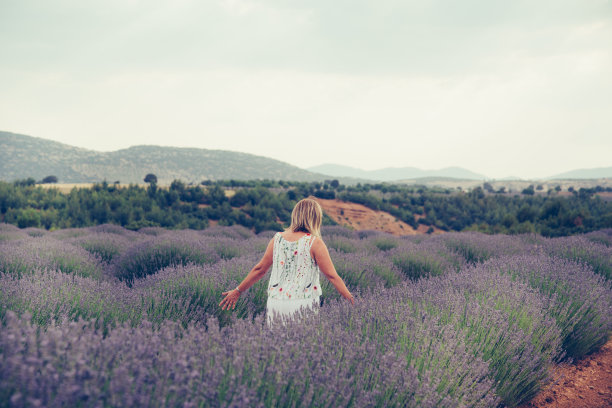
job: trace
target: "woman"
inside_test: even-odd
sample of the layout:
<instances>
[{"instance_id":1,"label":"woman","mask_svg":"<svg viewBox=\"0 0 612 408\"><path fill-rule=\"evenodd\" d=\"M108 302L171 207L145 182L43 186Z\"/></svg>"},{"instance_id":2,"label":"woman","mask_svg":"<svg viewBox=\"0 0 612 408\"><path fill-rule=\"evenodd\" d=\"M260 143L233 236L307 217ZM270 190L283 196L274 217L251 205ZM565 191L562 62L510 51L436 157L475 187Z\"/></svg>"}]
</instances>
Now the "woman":
<instances>
[{"instance_id":1,"label":"woman","mask_svg":"<svg viewBox=\"0 0 612 408\"><path fill-rule=\"evenodd\" d=\"M298 202L292 212L290 227L283 232L276 233L269 243L262 258L237 288L223 293L225 297L219 304L223 310L233 308L241 294L264 276L272 265L272 271L268 287L268 297L266 311L268 324L277 316L292 314L303 306L317 309L320 304L319 299L322 293L319 278L319 271L325 275L343 297L347 299L354 305L354 298L336 271L326 246L321 237L322 209L314 199L309 197Z\"/></svg>"}]
</instances>

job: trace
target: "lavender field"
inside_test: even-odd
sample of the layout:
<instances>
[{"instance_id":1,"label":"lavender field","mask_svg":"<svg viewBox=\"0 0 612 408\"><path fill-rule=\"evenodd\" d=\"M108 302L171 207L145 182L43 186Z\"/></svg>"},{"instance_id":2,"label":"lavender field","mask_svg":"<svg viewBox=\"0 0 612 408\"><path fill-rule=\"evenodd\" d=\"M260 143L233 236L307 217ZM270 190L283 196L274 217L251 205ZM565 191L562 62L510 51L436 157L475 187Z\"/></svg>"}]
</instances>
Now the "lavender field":
<instances>
[{"instance_id":1,"label":"lavender field","mask_svg":"<svg viewBox=\"0 0 612 408\"><path fill-rule=\"evenodd\" d=\"M113 225L51 231L0 224L0 407L44 406L321 407L513 407L530 400L550 378L555 363L576 359L597 350L609 339L612 329L612 229L576 236L550 239L535 235L490 235L467 233L397 237L373 231L352 231L339 227L325 227L322 232L337 270L356 299L352 307L322 275L323 303L318 315L304 309L296 318L268 328L264 321L269 274L244 293L234 310L220 310L221 293L237 286L261 256L273 232L254 233L242 227L215 227L200 231L145 228L135 232Z\"/></svg>"}]
</instances>

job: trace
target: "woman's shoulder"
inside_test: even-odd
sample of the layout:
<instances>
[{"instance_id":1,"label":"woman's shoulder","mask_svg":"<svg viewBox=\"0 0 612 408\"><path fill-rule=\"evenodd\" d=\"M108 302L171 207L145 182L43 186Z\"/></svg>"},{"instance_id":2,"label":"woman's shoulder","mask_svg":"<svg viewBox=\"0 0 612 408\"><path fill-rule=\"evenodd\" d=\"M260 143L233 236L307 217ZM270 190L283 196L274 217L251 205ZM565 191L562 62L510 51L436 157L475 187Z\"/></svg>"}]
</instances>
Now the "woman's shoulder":
<instances>
[{"instance_id":1,"label":"woman's shoulder","mask_svg":"<svg viewBox=\"0 0 612 408\"><path fill-rule=\"evenodd\" d=\"M312 249L327 247L322 237L310 234L311 246Z\"/></svg>"}]
</instances>

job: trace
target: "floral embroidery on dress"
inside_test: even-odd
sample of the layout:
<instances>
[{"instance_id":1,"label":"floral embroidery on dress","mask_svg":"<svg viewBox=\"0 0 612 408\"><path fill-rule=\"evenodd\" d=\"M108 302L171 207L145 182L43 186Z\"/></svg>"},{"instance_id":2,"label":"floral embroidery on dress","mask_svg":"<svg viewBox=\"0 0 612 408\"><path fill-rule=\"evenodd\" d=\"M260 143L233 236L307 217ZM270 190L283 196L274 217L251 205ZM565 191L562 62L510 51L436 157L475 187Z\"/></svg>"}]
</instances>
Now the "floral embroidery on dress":
<instances>
[{"instance_id":1,"label":"floral embroidery on dress","mask_svg":"<svg viewBox=\"0 0 612 408\"><path fill-rule=\"evenodd\" d=\"M279 232L274 236L273 259L272 271L268 288L268 298L273 299L305 299L316 298L322 294L319 281L320 273L318 266L310 254L312 244L316 238L308 233L303 236L297 241L286 241ZM282 292L286 295L281 297Z\"/></svg>"}]
</instances>

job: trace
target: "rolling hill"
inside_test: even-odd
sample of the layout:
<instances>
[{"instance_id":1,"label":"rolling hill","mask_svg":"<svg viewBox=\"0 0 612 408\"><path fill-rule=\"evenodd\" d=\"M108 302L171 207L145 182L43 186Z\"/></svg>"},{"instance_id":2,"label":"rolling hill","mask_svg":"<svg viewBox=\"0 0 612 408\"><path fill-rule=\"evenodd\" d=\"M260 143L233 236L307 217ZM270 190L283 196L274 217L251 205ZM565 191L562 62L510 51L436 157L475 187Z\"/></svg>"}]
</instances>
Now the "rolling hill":
<instances>
[{"instance_id":1,"label":"rolling hill","mask_svg":"<svg viewBox=\"0 0 612 408\"><path fill-rule=\"evenodd\" d=\"M392 167L368 171L353 167L334 164L325 164L308 168L310 171L329 175L335 177L350 177L382 181L396 181L410 179L439 178L448 178L468 180L485 180L486 176L478 174L466 169L458 167L449 167L437 170L424 170L413 167L402 167L398 168Z\"/></svg>"},{"instance_id":2,"label":"rolling hill","mask_svg":"<svg viewBox=\"0 0 612 408\"><path fill-rule=\"evenodd\" d=\"M101 182L105 180L110 183L117 181L124 183L142 183L145 175L150 172L157 176L159 184L169 184L175 179L197 183L206 180L235 179L239 180L270 179L298 181L322 181L330 177L302 169L284 162L260 156L230 151L141 145L110 152L102 152L80 148L45 139L7 132L0 132L0 180L9 181L31 177L38 181L49 175L55 175L61 183Z\"/></svg>"},{"instance_id":3,"label":"rolling hill","mask_svg":"<svg viewBox=\"0 0 612 408\"><path fill-rule=\"evenodd\" d=\"M603 167L599 168L577 169L559 174L546 178L552 180L561 179L595 179L612 178L612 167Z\"/></svg>"}]
</instances>

